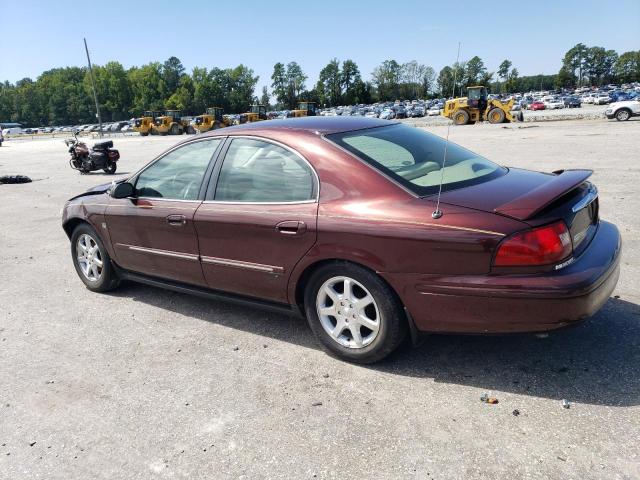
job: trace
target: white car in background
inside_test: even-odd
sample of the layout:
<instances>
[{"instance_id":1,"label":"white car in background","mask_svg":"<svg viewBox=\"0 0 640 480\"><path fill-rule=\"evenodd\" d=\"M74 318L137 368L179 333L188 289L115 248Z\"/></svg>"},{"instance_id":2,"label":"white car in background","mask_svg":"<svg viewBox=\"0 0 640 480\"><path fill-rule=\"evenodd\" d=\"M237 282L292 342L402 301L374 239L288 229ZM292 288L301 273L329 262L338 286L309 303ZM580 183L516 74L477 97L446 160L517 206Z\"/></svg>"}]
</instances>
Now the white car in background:
<instances>
[{"instance_id":1,"label":"white car in background","mask_svg":"<svg viewBox=\"0 0 640 480\"><path fill-rule=\"evenodd\" d=\"M560 109L564 108L564 103L562 99L558 98L548 98L542 102L544 103L546 109Z\"/></svg>"},{"instance_id":2,"label":"white car in background","mask_svg":"<svg viewBox=\"0 0 640 480\"><path fill-rule=\"evenodd\" d=\"M593 104L594 98L594 94L588 93L589 94L584 94L581 98L583 104Z\"/></svg>"},{"instance_id":3,"label":"white car in background","mask_svg":"<svg viewBox=\"0 0 640 480\"><path fill-rule=\"evenodd\" d=\"M640 100L630 100L628 101L614 102L605 110L605 114L608 119L616 118L616 120L621 121L625 121L634 116L640 116Z\"/></svg>"},{"instance_id":4,"label":"white car in background","mask_svg":"<svg viewBox=\"0 0 640 480\"><path fill-rule=\"evenodd\" d=\"M440 115L441 111L442 111L440 107L437 105L434 106L427 110L427 116L435 116Z\"/></svg>"},{"instance_id":5,"label":"white car in background","mask_svg":"<svg viewBox=\"0 0 640 480\"><path fill-rule=\"evenodd\" d=\"M594 105L598 105L609 104L611 101L611 99L607 93L599 93L594 96L593 101Z\"/></svg>"}]
</instances>

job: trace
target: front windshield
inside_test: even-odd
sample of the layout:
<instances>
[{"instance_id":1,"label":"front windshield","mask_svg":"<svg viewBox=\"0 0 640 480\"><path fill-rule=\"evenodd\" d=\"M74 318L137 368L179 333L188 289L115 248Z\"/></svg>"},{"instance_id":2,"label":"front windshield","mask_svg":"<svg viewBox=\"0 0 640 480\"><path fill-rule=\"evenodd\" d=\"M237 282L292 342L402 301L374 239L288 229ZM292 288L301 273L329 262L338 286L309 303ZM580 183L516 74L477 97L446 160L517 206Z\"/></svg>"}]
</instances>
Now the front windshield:
<instances>
[{"instance_id":1,"label":"front windshield","mask_svg":"<svg viewBox=\"0 0 640 480\"><path fill-rule=\"evenodd\" d=\"M429 195L437 192L440 182L446 142L442 138L415 127L394 125L328 135L328 138L349 151L408 188L419 196ZM443 177L443 191L472 185L490 180L506 173L506 169L450 141L446 147L446 160Z\"/></svg>"}]
</instances>

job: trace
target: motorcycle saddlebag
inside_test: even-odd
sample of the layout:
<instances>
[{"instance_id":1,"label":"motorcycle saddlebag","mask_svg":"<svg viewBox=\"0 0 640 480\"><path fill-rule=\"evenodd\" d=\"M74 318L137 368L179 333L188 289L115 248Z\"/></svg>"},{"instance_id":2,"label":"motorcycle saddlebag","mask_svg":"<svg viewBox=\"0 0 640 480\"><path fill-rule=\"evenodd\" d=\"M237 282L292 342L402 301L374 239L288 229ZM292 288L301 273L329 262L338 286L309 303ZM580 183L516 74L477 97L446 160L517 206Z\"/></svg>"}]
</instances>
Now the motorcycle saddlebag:
<instances>
[{"instance_id":1,"label":"motorcycle saddlebag","mask_svg":"<svg viewBox=\"0 0 640 480\"><path fill-rule=\"evenodd\" d=\"M94 144L93 149L96 150L106 150L113 147L113 141L110 140L108 141L101 142Z\"/></svg>"}]
</instances>

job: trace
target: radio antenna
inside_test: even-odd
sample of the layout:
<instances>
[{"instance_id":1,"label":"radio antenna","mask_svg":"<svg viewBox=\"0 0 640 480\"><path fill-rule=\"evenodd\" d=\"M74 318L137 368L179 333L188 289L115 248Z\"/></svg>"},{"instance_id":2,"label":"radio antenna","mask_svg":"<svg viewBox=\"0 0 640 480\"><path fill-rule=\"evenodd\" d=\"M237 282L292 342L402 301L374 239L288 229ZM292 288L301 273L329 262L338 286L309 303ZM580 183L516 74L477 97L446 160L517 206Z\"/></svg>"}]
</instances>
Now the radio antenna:
<instances>
[{"instance_id":1,"label":"radio antenna","mask_svg":"<svg viewBox=\"0 0 640 480\"><path fill-rule=\"evenodd\" d=\"M440 204L444 174L444 170L446 162L448 145L449 139L449 134L451 123L449 121L447 128L446 138L444 150L443 161L441 169L441 177L440 181L439 186L436 209L432 213L432 219L438 219L442 217L443 213L440 209ZM459 41L458 46L456 61L454 65L454 73L452 93L452 98L455 98L455 91L457 79L457 73L459 68L459 64L460 50L461 44Z\"/></svg>"}]
</instances>

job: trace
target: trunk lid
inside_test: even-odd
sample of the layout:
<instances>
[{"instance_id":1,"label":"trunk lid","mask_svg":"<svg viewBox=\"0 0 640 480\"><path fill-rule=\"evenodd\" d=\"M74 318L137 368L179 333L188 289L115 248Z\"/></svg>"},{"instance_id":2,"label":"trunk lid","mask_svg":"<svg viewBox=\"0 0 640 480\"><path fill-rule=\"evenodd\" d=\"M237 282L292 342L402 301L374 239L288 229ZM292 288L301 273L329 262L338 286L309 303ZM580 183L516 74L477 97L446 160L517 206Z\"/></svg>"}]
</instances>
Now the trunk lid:
<instances>
[{"instance_id":1,"label":"trunk lid","mask_svg":"<svg viewBox=\"0 0 640 480\"><path fill-rule=\"evenodd\" d=\"M512 168L508 173L496 179L474 186L442 193L442 202L494 213L515 219L533 226L538 226L561 219L567 224L572 237L574 254L579 254L588 244L595 231L598 220L598 207L597 190L594 185L586 181L593 172L589 170L567 170L550 173L544 173Z\"/></svg>"}]
</instances>

